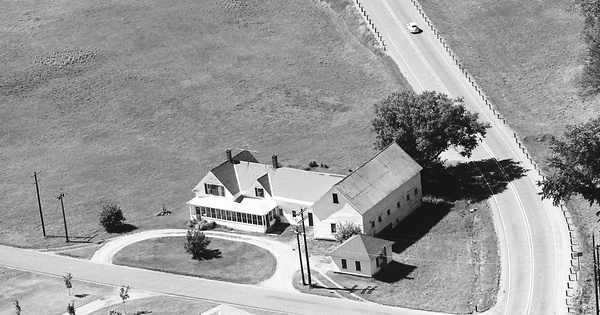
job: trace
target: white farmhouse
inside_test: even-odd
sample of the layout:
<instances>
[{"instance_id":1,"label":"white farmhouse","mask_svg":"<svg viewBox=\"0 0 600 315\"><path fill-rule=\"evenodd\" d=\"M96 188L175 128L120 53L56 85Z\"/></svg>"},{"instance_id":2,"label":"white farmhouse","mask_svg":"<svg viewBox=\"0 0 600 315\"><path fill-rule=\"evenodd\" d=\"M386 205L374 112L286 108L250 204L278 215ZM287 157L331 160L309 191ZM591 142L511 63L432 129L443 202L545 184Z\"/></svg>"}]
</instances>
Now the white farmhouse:
<instances>
[{"instance_id":1,"label":"white farmhouse","mask_svg":"<svg viewBox=\"0 0 600 315\"><path fill-rule=\"evenodd\" d=\"M188 202L191 219L203 218L237 229L264 233L278 218L295 225L302 208L307 208L305 223L309 226L314 226L314 237L320 239L334 239L335 231L338 223L352 222L361 227L364 234L373 235L387 227L394 226L410 213L421 205L421 182L420 175L421 167L404 152L396 143L389 146L348 176L301 170L280 166L274 154L271 164L260 164L249 151L243 151L234 156L227 149L225 161L207 173L193 190L195 197Z\"/></svg>"}]
</instances>

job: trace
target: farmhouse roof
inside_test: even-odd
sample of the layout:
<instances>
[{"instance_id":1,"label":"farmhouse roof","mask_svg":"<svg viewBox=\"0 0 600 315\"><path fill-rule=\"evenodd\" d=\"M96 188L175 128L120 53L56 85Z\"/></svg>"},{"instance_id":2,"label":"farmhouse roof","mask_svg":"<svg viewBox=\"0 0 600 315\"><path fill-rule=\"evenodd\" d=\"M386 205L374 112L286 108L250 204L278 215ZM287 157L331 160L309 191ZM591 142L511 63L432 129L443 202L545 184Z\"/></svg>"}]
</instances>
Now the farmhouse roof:
<instances>
[{"instance_id":1,"label":"farmhouse roof","mask_svg":"<svg viewBox=\"0 0 600 315\"><path fill-rule=\"evenodd\" d=\"M403 150L394 142L376 155L334 186L343 195L354 205L359 213L363 214L394 191L395 190L421 171L422 167L418 164Z\"/></svg>"},{"instance_id":2,"label":"farmhouse roof","mask_svg":"<svg viewBox=\"0 0 600 315\"><path fill-rule=\"evenodd\" d=\"M329 190L334 185L345 177L341 175L324 173L307 171L291 168L282 167L276 169L272 168L268 173L268 177L270 185L271 195L274 197L280 197L309 202L315 202Z\"/></svg>"},{"instance_id":3,"label":"farmhouse roof","mask_svg":"<svg viewBox=\"0 0 600 315\"><path fill-rule=\"evenodd\" d=\"M244 150L232 157L233 163L227 160L211 170L215 177L220 181L233 196L240 192L240 183L238 180L238 176L236 173L236 166L242 163L248 164L249 163L258 163L257 159L247 150ZM246 185L246 180L242 183ZM242 174L247 176L247 173ZM242 190L244 189L242 185Z\"/></svg>"},{"instance_id":4,"label":"farmhouse roof","mask_svg":"<svg viewBox=\"0 0 600 315\"><path fill-rule=\"evenodd\" d=\"M383 246L390 246L394 244L394 242L362 234L358 234L353 236L337 247L329 253L329 256L341 258L360 260L371 260L380 255L382 251Z\"/></svg>"}]
</instances>

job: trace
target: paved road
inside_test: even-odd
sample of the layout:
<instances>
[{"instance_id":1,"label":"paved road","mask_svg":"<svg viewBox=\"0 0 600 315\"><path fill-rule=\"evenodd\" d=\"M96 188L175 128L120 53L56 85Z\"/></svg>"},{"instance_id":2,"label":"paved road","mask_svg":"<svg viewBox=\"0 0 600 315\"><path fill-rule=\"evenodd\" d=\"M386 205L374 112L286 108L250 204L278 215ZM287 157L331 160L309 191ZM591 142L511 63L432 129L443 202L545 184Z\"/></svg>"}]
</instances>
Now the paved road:
<instances>
[{"instance_id":1,"label":"paved road","mask_svg":"<svg viewBox=\"0 0 600 315\"><path fill-rule=\"evenodd\" d=\"M528 171L526 176L510 183L505 191L492 197L490 201L495 212L495 225L498 232L502 259L501 291L496 306L488 314L567 314L565 295L569 269L570 249L567 226L561 210L552 206L550 202L540 200L536 184L541 178L515 142L513 131L494 116L468 80L461 72L410 0L359 0L389 47L388 51L416 92L434 90L446 93L453 97L463 97L469 110L479 112L481 120L490 122L492 127L483 143L474 153L473 160L495 157L499 160L508 159L520 162ZM413 20L425 30L420 34L410 34L404 25Z\"/></svg>"},{"instance_id":2,"label":"paved road","mask_svg":"<svg viewBox=\"0 0 600 315\"><path fill-rule=\"evenodd\" d=\"M236 284L170 274L82 260L46 253L8 247L0 245L0 265L17 269L58 276L70 272L79 280L115 286L129 285L133 288L176 296L182 296L221 303L226 303L291 314L370 314L431 315L436 313L402 309L370 303L360 302L282 291L256 286Z\"/></svg>"}]
</instances>

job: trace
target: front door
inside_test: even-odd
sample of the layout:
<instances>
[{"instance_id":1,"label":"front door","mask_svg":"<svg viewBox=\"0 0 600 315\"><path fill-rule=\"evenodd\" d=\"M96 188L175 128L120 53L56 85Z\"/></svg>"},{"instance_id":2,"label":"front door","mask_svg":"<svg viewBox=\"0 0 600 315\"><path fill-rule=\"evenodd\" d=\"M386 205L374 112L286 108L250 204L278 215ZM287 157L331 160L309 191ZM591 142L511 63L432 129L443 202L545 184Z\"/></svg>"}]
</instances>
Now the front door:
<instances>
[{"instance_id":1,"label":"front door","mask_svg":"<svg viewBox=\"0 0 600 315\"><path fill-rule=\"evenodd\" d=\"M308 215L308 224L309 226L313 226L313 214L309 212Z\"/></svg>"}]
</instances>

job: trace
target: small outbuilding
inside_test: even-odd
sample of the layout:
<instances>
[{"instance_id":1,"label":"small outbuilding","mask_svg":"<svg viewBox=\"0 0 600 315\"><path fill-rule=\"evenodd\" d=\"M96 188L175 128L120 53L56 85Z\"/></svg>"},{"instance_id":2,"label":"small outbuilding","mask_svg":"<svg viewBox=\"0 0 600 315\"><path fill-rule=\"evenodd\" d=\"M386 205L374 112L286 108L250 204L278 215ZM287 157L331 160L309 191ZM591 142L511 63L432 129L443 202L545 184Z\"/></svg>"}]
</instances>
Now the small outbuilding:
<instances>
[{"instance_id":1,"label":"small outbuilding","mask_svg":"<svg viewBox=\"0 0 600 315\"><path fill-rule=\"evenodd\" d=\"M387 265L392 259L392 246L394 242L362 234L358 234L353 236L337 247L329 254L338 269L333 272L350 274L362 276L371 277L381 270L387 267Z\"/></svg>"}]
</instances>

